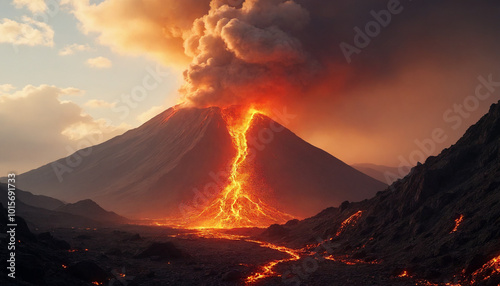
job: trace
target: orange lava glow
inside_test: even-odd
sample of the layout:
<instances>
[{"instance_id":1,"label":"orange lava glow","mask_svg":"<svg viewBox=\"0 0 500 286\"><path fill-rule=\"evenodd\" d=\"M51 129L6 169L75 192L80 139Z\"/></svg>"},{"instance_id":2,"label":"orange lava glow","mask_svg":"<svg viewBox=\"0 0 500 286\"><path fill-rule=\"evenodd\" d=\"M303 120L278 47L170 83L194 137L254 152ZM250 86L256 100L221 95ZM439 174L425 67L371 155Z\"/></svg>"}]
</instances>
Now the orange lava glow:
<instances>
[{"instance_id":1,"label":"orange lava glow","mask_svg":"<svg viewBox=\"0 0 500 286\"><path fill-rule=\"evenodd\" d=\"M409 277L409 275L407 271L405 270L400 274L397 276L401 278L404 277Z\"/></svg>"},{"instance_id":2,"label":"orange lava glow","mask_svg":"<svg viewBox=\"0 0 500 286\"><path fill-rule=\"evenodd\" d=\"M249 154L249 150L247 142L247 133L251 126L252 122L257 115L262 113L255 109L251 108L237 116L232 112L227 110L223 110L223 116L226 122L227 128L237 152L232 162L230 171L228 184L212 203L207 206L202 212L190 218L190 224L199 229L208 228L215 228L219 229L224 228L251 227L266 227L275 223L283 223L295 217L279 211L261 201L257 196L252 188L247 184L248 180L252 178L252 172L247 170L247 158Z\"/></svg>"},{"instance_id":3,"label":"orange lava glow","mask_svg":"<svg viewBox=\"0 0 500 286\"><path fill-rule=\"evenodd\" d=\"M339 229L337 230L336 235L337 236L338 236L343 232L344 232L347 227L351 225L355 225L361 216L363 212L361 210L352 215L350 217L343 221Z\"/></svg>"},{"instance_id":4,"label":"orange lava glow","mask_svg":"<svg viewBox=\"0 0 500 286\"><path fill-rule=\"evenodd\" d=\"M257 243L264 247L276 250L290 255L290 257L285 259L275 260L268 263L262 266L259 271L246 278L245 282L249 284L254 283L261 279L275 275L276 275L274 268L277 264L286 262L299 260L301 257L301 250L296 250L282 246L277 245L265 242L252 240L247 240L245 241L253 242Z\"/></svg>"},{"instance_id":5,"label":"orange lava glow","mask_svg":"<svg viewBox=\"0 0 500 286\"><path fill-rule=\"evenodd\" d=\"M464 220L464 216L461 214L459 218L455 219L455 225L454 229L449 233L453 233L457 231L460 225L463 221Z\"/></svg>"},{"instance_id":6,"label":"orange lava glow","mask_svg":"<svg viewBox=\"0 0 500 286\"><path fill-rule=\"evenodd\" d=\"M262 241L251 239L247 236L241 235L236 235L224 233L213 229L203 229L198 231L194 234L199 237L215 239L240 240L244 241L258 244L262 247L272 249L289 255L291 257L288 258L276 260L271 261L262 266L260 266L258 271L252 274L245 279L245 284L252 284L264 278L273 276L278 275L274 269L275 266L281 263L299 260L303 253L303 249L293 249L285 247Z\"/></svg>"},{"instance_id":7,"label":"orange lava glow","mask_svg":"<svg viewBox=\"0 0 500 286\"><path fill-rule=\"evenodd\" d=\"M178 112L178 106L175 106L171 108L173 109L163 120L164 124L166 122Z\"/></svg>"},{"instance_id":8,"label":"orange lava glow","mask_svg":"<svg viewBox=\"0 0 500 286\"><path fill-rule=\"evenodd\" d=\"M324 258L324 259L337 262L348 265L370 264L374 265L375 264L380 264L380 262L376 260L372 261L367 261L356 259L349 258L348 256L338 256L330 255L325 257Z\"/></svg>"},{"instance_id":9,"label":"orange lava glow","mask_svg":"<svg viewBox=\"0 0 500 286\"><path fill-rule=\"evenodd\" d=\"M485 281L491 278L492 275L495 275L500 274L500 255L499 255L488 262L479 269L472 273L471 278L471 285L473 285L479 282Z\"/></svg>"}]
</instances>

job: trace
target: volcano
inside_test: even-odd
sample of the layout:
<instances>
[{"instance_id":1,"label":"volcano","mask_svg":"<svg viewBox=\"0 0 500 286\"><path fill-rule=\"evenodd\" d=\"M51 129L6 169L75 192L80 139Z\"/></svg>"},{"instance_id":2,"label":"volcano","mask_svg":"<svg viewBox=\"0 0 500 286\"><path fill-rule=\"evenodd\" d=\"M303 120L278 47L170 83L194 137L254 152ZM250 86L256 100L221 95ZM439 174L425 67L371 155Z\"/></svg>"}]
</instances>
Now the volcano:
<instances>
[{"instance_id":1,"label":"volcano","mask_svg":"<svg viewBox=\"0 0 500 286\"><path fill-rule=\"evenodd\" d=\"M107 209L132 218L149 219L177 218L168 222L184 224L188 221L194 226L222 227L227 226L262 226L291 219L310 216L327 207L337 205L346 200L363 200L384 189L386 185L352 168L338 159L306 142L284 127L261 112L255 111L245 114L242 119L227 111L216 107L204 108L174 108L165 111L139 127L98 145L80 150L69 156L18 176L19 187L37 194L42 194L70 202L91 199ZM215 220L225 222L225 225L213 224Z\"/></svg>"}]
</instances>

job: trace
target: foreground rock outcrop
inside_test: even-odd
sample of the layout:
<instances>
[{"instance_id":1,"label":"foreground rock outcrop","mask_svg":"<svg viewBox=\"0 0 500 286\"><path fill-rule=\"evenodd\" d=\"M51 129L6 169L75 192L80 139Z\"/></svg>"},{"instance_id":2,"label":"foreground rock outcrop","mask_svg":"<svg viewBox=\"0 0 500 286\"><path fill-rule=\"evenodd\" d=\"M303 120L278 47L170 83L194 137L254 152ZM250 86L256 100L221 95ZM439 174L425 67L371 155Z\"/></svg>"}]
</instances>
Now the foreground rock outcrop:
<instances>
[{"instance_id":1,"label":"foreground rock outcrop","mask_svg":"<svg viewBox=\"0 0 500 286\"><path fill-rule=\"evenodd\" d=\"M478 283L490 274L489 283L494 283L500 279L498 271L490 271L485 274L479 269L500 255L500 104L494 104L486 115L474 125L470 127L464 136L453 146L444 150L437 156L428 158L424 164L419 164L403 179L397 181L386 190L378 193L373 199L355 203L344 202L339 208L326 209L317 215L293 225L284 225L276 232L277 227L270 228L263 235L264 239L297 247L315 243L319 240L326 240L335 252L366 260L378 260L395 268L395 274L405 269L411 274L440 282L454 280L472 281ZM493 268L500 265L498 261Z\"/></svg>"}]
</instances>

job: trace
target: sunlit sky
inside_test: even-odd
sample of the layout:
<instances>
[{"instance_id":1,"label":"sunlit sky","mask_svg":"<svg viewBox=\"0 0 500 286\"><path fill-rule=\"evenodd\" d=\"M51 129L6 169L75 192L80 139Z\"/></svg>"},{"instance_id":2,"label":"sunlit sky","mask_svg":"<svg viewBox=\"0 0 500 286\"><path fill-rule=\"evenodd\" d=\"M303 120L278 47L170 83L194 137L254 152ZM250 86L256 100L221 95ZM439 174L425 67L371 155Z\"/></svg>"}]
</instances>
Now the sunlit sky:
<instances>
[{"instance_id":1,"label":"sunlit sky","mask_svg":"<svg viewBox=\"0 0 500 286\"><path fill-rule=\"evenodd\" d=\"M179 90L185 82L194 102L217 105L221 102L241 103L268 98L279 109L285 108L298 116L286 126L299 136L349 164L368 163L396 166L407 161L411 164L424 160L414 152L422 149L418 143L430 138L436 128L443 130L446 138L424 155L435 155L458 140L469 126L477 121L500 96L495 86L488 98L477 102L468 101L470 111L459 114L456 106L465 104L475 92L480 76L500 82L500 41L498 35L500 6L497 1L419 1L401 2L400 12L392 15L390 23L348 62L338 45L344 42L353 45L356 29L373 20L373 11L387 10L387 0L378 0L365 4L349 1L296 0L292 1L228 0L100 0L8 0L0 2L0 177L11 171L21 173L66 156L91 143L99 143L140 125L160 112L178 103L181 96Z\"/></svg>"},{"instance_id":2,"label":"sunlit sky","mask_svg":"<svg viewBox=\"0 0 500 286\"><path fill-rule=\"evenodd\" d=\"M69 101L81 108L81 112L90 115L94 122L104 118L108 124L116 127L117 131L105 129L105 137L107 138L139 125L161 111L177 103L178 99L177 91L181 81L181 71L142 54L121 54L104 45L99 44L95 33L84 33L79 26L79 22L71 12L70 6L50 6L45 10L32 12L27 5L15 5L13 1L0 1L1 34L0 40L0 96L13 95L32 96L33 92L27 90L29 86L40 91L49 86L55 88L47 93L57 93L59 89L77 89L72 92L58 96L59 103ZM68 124L57 128L69 128L79 122L86 122L90 129L95 129L93 122L75 119L69 120L64 107L47 102L32 109L10 110L15 114L14 118L25 117L30 124L22 124L18 121L1 121L3 125L1 129L3 141L16 141L6 149L2 150L0 168L2 174L11 171L21 172L66 155L65 145L73 146L73 142L67 141L64 137L48 139L39 138L46 131L47 135L51 134L51 125L56 121L64 124L66 119ZM143 100L133 102L133 106L129 108L130 113L126 115L118 107L126 105L122 95L130 96L136 86L142 86L145 76L154 88L149 89ZM18 25L28 25L37 29L36 36L30 36L31 31L22 36L22 27L16 39L8 39L6 35L7 21L13 21ZM40 151L27 158L28 152L20 148L37 149L37 141L52 141L47 143L57 150L52 151L40 146ZM150 71L161 71L161 83L149 78ZM32 128L38 121L43 122L38 134L31 136L27 133L36 133ZM28 22L31 19L46 25L47 29ZM93 66L88 62L100 58L104 63L97 62ZM81 131L84 135L88 128Z\"/></svg>"},{"instance_id":3,"label":"sunlit sky","mask_svg":"<svg viewBox=\"0 0 500 286\"><path fill-rule=\"evenodd\" d=\"M47 43L30 43L26 44L2 43L0 47L2 67L0 73L2 84L9 84L13 86L11 93L20 90L29 85L37 86L46 85L51 85L62 88L72 87L83 91L83 96L71 97L71 100L81 106L84 111L95 118L107 117L115 123L124 123L135 126L142 121L136 117L156 106L170 106L176 103L177 99L176 91L182 78L180 72L163 65L159 68L163 71L168 72L164 82L160 83L157 88L148 91L148 96L135 108L131 109L131 115L124 119L119 119L118 113L110 112L104 108L94 108L84 105L93 99L97 99L110 103L120 102L122 94L130 94L135 85L142 85L142 78L148 74L148 66L154 70L160 63L143 55L122 55L112 51L109 47L98 44L95 33L83 34L79 28L79 23L70 12L70 8L66 6L52 7L40 14L34 14L25 7L16 8L13 4L3 0L0 4L0 11L3 19L9 19L18 23L27 23L22 19L27 17L47 23L54 36L46 36ZM100 57L110 60L110 66L90 66L87 61ZM81 46L80 51L76 47L70 55L64 53L70 46Z\"/></svg>"}]
</instances>

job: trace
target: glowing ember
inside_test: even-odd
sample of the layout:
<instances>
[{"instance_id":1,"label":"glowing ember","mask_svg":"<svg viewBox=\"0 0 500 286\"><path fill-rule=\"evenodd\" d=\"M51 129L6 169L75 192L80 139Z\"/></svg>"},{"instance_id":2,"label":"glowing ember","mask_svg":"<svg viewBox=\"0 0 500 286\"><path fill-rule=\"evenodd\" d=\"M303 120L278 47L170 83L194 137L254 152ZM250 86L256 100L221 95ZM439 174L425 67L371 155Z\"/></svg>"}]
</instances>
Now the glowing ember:
<instances>
[{"instance_id":1,"label":"glowing ember","mask_svg":"<svg viewBox=\"0 0 500 286\"><path fill-rule=\"evenodd\" d=\"M449 233L453 233L457 231L460 225L463 221L464 220L464 216L462 215L460 215L460 217L456 219L455 220L455 225L454 229Z\"/></svg>"},{"instance_id":2,"label":"glowing ember","mask_svg":"<svg viewBox=\"0 0 500 286\"><path fill-rule=\"evenodd\" d=\"M248 156L248 147L246 135L254 119L260 112L252 108L247 111L242 113L244 116L236 116L227 110L223 110L223 116L237 152L232 162L230 171L229 182L225 188L211 204L200 213L191 218L195 228L224 228L247 227L266 227L275 223L283 223L295 217L281 212L266 204L256 197L254 190L248 184L248 180L254 175L246 170L246 160Z\"/></svg>"},{"instance_id":3,"label":"glowing ember","mask_svg":"<svg viewBox=\"0 0 500 286\"><path fill-rule=\"evenodd\" d=\"M410 277L407 271L405 270L400 274L397 276L401 278L404 277Z\"/></svg>"},{"instance_id":4,"label":"glowing ember","mask_svg":"<svg viewBox=\"0 0 500 286\"><path fill-rule=\"evenodd\" d=\"M350 217L343 221L339 229L337 230L336 235L337 236L338 236L343 232L344 232L347 227L351 225L355 225L361 216L363 212L361 210L352 215Z\"/></svg>"},{"instance_id":5,"label":"glowing ember","mask_svg":"<svg viewBox=\"0 0 500 286\"><path fill-rule=\"evenodd\" d=\"M67 267L67 266L63 264L62 267L62 268L66 269Z\"/></svg>"}]
</instances>

